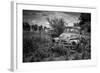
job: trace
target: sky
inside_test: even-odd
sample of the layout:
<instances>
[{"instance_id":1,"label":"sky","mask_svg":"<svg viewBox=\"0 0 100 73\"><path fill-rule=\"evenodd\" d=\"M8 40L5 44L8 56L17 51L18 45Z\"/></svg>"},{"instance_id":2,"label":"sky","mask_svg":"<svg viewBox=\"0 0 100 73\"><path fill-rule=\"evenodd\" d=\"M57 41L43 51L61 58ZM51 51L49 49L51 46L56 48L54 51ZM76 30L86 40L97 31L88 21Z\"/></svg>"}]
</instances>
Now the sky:
<instances>
[{"instance_id":1,"label":"sky","mask_svg":"<svg viewBox=\"0 0 100 73\"><path fill-rule=\"evenodd\" d=\"M50 27L49 22L48 23L47 18L52 18L50 19L57 18L63 18L65 22L65 26L67 23L69 26L73 26L73 23L78 23L79 21L80 13L71 12L67 12L53 11L44 11L30 10L23 10L23 22L27 22L31 25L32 25L36 24L46 26L46 27Z\"/></svg>"}]
</instances>

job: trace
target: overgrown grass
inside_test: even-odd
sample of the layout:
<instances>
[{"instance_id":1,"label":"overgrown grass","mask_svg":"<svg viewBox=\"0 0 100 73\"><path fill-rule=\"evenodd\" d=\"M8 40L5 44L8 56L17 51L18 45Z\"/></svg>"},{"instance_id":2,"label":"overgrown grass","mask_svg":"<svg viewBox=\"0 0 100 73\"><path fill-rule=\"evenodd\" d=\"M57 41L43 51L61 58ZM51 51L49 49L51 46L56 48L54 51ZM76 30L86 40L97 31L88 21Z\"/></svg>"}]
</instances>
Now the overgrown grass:
<instances>
[{"instance_id":1,"label":"overgrown grass","mask_svg":"<svg viewBox=\"0 0 100 73\"><path fill-rule=\"evenodd\" d=\"M83 38L85 37L80 38L80 43L76 45L73 46L75 46L74 49L71 47L67 47L62 44L52 42L52 39L50 35L44 32L26 32L28 33L24 32L23 35L24 36L23 39L23 62L33 62L48 61L54 61L58 60L56 61L63 60L78 60L91 59L91 51L90 38Z\"/></svg>"}]
</instances>

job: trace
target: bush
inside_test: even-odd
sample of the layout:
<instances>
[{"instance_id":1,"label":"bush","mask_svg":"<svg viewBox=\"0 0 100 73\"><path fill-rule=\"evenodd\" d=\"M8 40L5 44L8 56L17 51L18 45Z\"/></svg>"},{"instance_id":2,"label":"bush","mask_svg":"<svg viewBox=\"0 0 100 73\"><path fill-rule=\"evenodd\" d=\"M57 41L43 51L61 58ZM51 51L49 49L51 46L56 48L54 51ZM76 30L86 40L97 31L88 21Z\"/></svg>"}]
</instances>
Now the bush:
<instances>
[{"instance_id":1,"label":"bush","mask_svg":"<svg viewBox=\"0 0 100 73\"><path fill-rule=\"evenodd\" d=\"M23 39L23 53L28 53L34 51L39 47L34 43L34 46L31 39Z\"/></svg>"},{"instance_id":2,"label":"bush","mask_svg":"<svg viewBox=\"0 0 100 73\"><path fill-rule=\"evenodd\" d=\"M90 38L81 38L80 41L81 42L77 45L76 50L77 53L82 55L81 58L82 59L90 59L91 57L91 47ZM77 54L77 56L78 56L78 55ZM80 59L80 58L79 57L79 59Z\"/></svg>"},{"instance_id":3,"label":"bush","mask_svg":"<svg viewBox=\"0 0 100 73\"><path fill-rule=\"evenodd\" d=\"M57 44L55 45L51 48L52 53L56 54L54 55L57 56L66 56L66 59L68 57L69 53L69 49L67 48L62 45Z\"/></svg>"}]
</instances>

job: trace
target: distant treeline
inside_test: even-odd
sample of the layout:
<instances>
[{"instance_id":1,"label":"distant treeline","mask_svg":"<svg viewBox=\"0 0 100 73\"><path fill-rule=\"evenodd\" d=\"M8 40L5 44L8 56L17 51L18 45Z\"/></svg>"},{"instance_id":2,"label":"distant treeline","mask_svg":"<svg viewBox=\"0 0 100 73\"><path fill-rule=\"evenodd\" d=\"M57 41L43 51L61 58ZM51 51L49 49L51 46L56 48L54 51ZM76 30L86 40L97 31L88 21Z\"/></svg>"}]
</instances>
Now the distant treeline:
<instances>
[{"instance_id":1,"label":"distant treeline","mask_svg":"<svg viewBox=\"0 0 100 73\"><path fill-rule=\"evenodd\" d=\"M39 27L37 24L31 25L29 23L25 22L23 22L23 30L26 31L32 31L30 30L34 31L38 31L36 30L42 31L40 30L50 29L46 27L41 25Z\"/></svg>"}]
</instances>

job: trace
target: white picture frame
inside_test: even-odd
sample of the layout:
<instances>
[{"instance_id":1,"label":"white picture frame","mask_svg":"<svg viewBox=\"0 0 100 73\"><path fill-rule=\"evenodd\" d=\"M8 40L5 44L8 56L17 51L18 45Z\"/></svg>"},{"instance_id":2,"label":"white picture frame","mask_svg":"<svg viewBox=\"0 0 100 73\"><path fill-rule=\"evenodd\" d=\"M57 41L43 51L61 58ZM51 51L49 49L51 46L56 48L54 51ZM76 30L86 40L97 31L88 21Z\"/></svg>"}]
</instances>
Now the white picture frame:
<instances>
[{"instance_id":1,"label":"white picture frame","mask_svg":"<svg viewBox=\"0 0 100 73\"><path fill-rule=\"evenodd\" d=\"M35 4L31 2L26 3L24 2L15 2L15 1L11 3L12 8L11 12L12 11L12 36L11 35L12 39L12 45L11 49L12 47L11 54L11 70L16 71L22 71L33 70L48 69L55 69L59 68L60 70L60 68L75 67L91 66L96 66L97 62L97 53L96 55L97 51L96 50L98 49L96 48L95 47L95 43L93 41L96 39L92 37L95 37L96 27L95 29L96 24L95 26L96 22L96 8L94 7L82 7L66 6L51 5L47 5ZM31 63L23 63L22 60L22 24L21 26L22 22L22 11L23 9L30 10L42 10L57 11L73 12L82 12L86 13L87 12L91 13L91 30L92 28L91 33L91 46L92 44L91 51L92 49L91 54L91 60L84 60L68 61L61 61L55 62L57 61L47 62Z\"/></svg>"}]
</instances>

